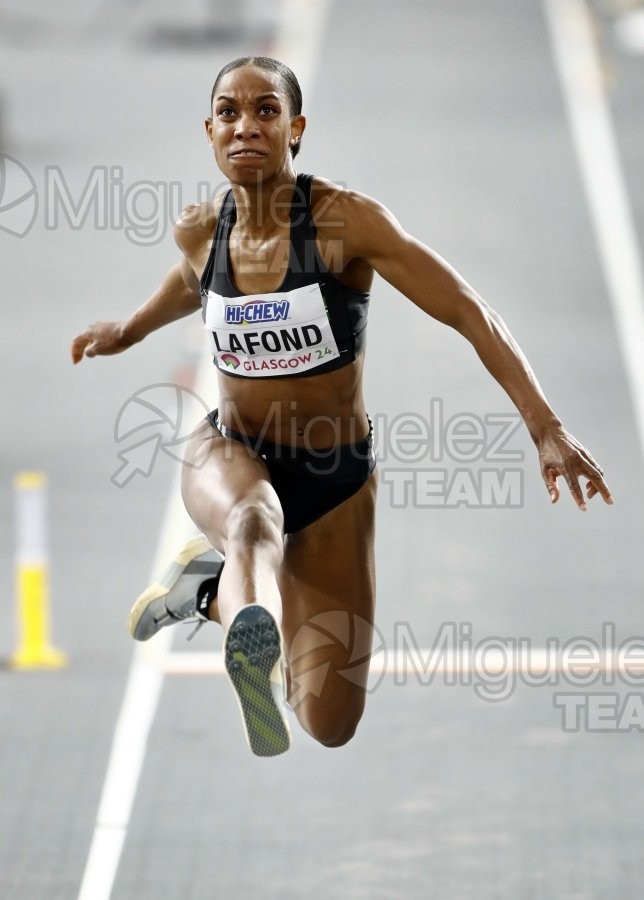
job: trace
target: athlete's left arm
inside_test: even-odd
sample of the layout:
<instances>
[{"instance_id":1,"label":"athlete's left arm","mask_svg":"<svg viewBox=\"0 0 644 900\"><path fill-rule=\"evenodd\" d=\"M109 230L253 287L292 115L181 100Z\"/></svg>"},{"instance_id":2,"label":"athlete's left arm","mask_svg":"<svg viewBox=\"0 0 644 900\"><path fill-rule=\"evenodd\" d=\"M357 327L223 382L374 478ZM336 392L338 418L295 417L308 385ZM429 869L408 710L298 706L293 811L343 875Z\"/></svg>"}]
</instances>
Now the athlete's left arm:
<instances>
[{"instance_id":1,"label":"athlete's left arm","mask_svg":"<svg viewBox=\"0 0 644 900\"><path fill-rule=\"evenodd\" d=\"M563 475L577 504L584 511L587 507L578 480L585 477L588 500L599 492L607 504L614 502L601 468L586 449L566 430L548 403L526 358L502 319L446 261L403 230L393 215L376 201L359 194L349 194L344 201L347 243L347 258L356 257L364 259L387 281L429 315L455 329L470 341L484 365L507 393L518 409L538 450L542 476L554 504L559 498L557 478Z\"/></svg>"}]
</instances>

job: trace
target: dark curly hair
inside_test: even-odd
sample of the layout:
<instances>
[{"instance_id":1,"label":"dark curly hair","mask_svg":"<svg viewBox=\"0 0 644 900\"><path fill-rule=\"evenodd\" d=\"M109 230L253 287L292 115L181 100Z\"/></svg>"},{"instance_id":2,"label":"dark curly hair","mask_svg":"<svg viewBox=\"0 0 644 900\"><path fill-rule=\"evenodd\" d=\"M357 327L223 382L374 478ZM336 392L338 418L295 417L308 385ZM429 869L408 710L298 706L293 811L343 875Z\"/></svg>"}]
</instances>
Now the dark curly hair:
<instances>
[{"instance_id":1,"label":"dark curly hair","mask_svg":"<svg viewBox=\"0 0 644 900\"><path fill-rule=\"evenodd\" d=\"M290 112L292 116L301 114L302 108L302 92L298 81L292 70L280 61L269 57L257 56L239 58L225 65L218 74L211 92L211 108L217 88L222 78L230 72L238 68L251 65L272 73L279 76L288 99ZM289 148L294 159L300 149L300 141Z\"/></svg>"}]
</instances>

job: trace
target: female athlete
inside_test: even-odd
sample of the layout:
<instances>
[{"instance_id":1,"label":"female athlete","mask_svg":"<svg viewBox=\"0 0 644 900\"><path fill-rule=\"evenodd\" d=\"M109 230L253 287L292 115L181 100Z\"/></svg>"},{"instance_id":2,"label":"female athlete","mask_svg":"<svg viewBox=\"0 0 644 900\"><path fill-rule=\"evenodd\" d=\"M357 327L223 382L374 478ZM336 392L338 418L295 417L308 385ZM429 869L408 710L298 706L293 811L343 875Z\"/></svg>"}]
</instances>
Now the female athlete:
<instances>
[{"instance_id":1,"label":"female athlete","mask_svg":"<svg viewBox=\"0 0 644 900\"><path fill-rule=\"evenodd\" d=\"M447 263L402 229L394 217L377 201L319 178L296 173L294 163L306 127L299 84L290 69L273 59L257 57L234 60L220 72L213 88L206 132L217 164L231 188L210 202L186 208L174 231L182 255L157 292L125 322L96 322L72 341L72 360L121 352L164 325L201 309L218 373L220 405L198 426L188 444L181 489L187 512L203 534L186 545L163 578L143 593L131 610L129 626L134 639L146 640L165 626L189 618L219 621L225 629L225 666L236 691L251 749L260 756L285 752L291 740L284 710L284 693L305 731L327 747L339 747L351 739L364 709L368 664L345 678L349 658L369 660L371 628L356 629L349 649L346 640L324 641L307 623L334 612L372 624L375 598L374 519L377 480L371 424L364 405L362 383L368 301L374 270L431 317L452 327L470 341L481 360L516 405L538 450L541 472L553 503L559 499L558 477L563 476L578 507L587 509L579 478L586 480L587 499L599 493L608 504L613 502L599 465L564 427L547 402L528 363L502 320Z\"/></svg>"}]
</instances>

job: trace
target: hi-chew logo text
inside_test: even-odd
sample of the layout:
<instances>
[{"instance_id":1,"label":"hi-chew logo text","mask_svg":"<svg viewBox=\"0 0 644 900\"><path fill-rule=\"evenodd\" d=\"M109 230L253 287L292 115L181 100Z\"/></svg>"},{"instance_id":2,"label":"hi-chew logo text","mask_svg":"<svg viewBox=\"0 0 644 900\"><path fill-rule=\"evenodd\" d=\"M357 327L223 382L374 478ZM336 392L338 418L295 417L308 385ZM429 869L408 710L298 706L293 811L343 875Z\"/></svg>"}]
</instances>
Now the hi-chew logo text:
<instances>
[{"instance_id":1,"label":"hi-chew logo text","mask_svg":"<svg viewBox=\"0 0 644 900\"><path fill-rule=\"evenodd\" d=\"M225 324L254 324L287 320L290 306L289 300L275 301L264 301L252 300L243 304L225 305Z\"/></svg>"}]
</instances>

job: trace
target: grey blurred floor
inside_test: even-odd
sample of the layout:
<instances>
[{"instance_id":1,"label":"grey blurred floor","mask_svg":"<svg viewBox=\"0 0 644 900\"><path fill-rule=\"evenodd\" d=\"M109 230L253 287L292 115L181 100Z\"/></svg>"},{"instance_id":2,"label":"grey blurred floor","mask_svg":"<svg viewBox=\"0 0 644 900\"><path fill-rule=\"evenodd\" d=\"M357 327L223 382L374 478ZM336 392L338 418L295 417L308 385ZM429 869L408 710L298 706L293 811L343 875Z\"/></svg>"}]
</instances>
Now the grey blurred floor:
<instances>
[{"instance_id":1,"label":"grey blurred floor","mask_svg":"<svg viewBox=\"0 0 644 900\"><path fill-rule=\"evenodd\" d=\"M540 4L527 0L398 3L346 0L334 4L314 88L306 103L310 122L299 166L378 197L415 234L451 261L506 319L564 422L603 464L617 501L613 509L595 501L583 516L566 496L551 509L525 429L512 438L511 449L525 451L521 509L393 509L386 486L380 486L378 529L378 625L389 643L397 621L409 621L420 645L430 645L442 621L471 621L475 640L495 635L598 639L602 621L615 621L618 640L641 635L642 467L612 318L568 131ZM563 733L550 688L521 688L502 704L484 703L467 687L395 685L389 677L372 696L356 739L344 749L324 751L299 731L286 758L260 762L246 752L233 696L221 676L166 677L113 896L115 900L311 897L467 900L471 898L640 898L644 881L641 734ZM177 255L170 236L148 248L129 243L120 230L46 230L40 221L22 241L0 232L2 257L3 409L0 502L0 653L13 648L11 476L20 468L45 467L51 481L52 577L55 641L71 655L70 669L56 674L0 674L0 896L5 900L71 900L78 894L132 649L124 624L130 602L147 579L174 466L167 458L119 491L109 480L118 465L113 423L125 399L146 385L170 381L189 359L195 333L188 323L166 329L121 358L70 367L69 339L90 320L124 316L152 291ZM242 42L193 50L150 47L139 19L119 42L106 30L89 38L32 44L4 14L0 63L9 153L41 177L46 165L58 165L78 190L92 165L123 166L125 180L181 181L188 203L201 180L215 179L201 132L212 80L222 64L247 50ZM429 418L431 398L442 398L446 415L512 412L512 406L461 338L428 320L381 281L373 290L366 399L371 413L391 417L404 410ZM644 232L644 133L641 126L644 57L626 57L606 33L603 43L619 142L641 243ZM214 627L186 649L220 647Z\"/></svg>"}]
</instances>

